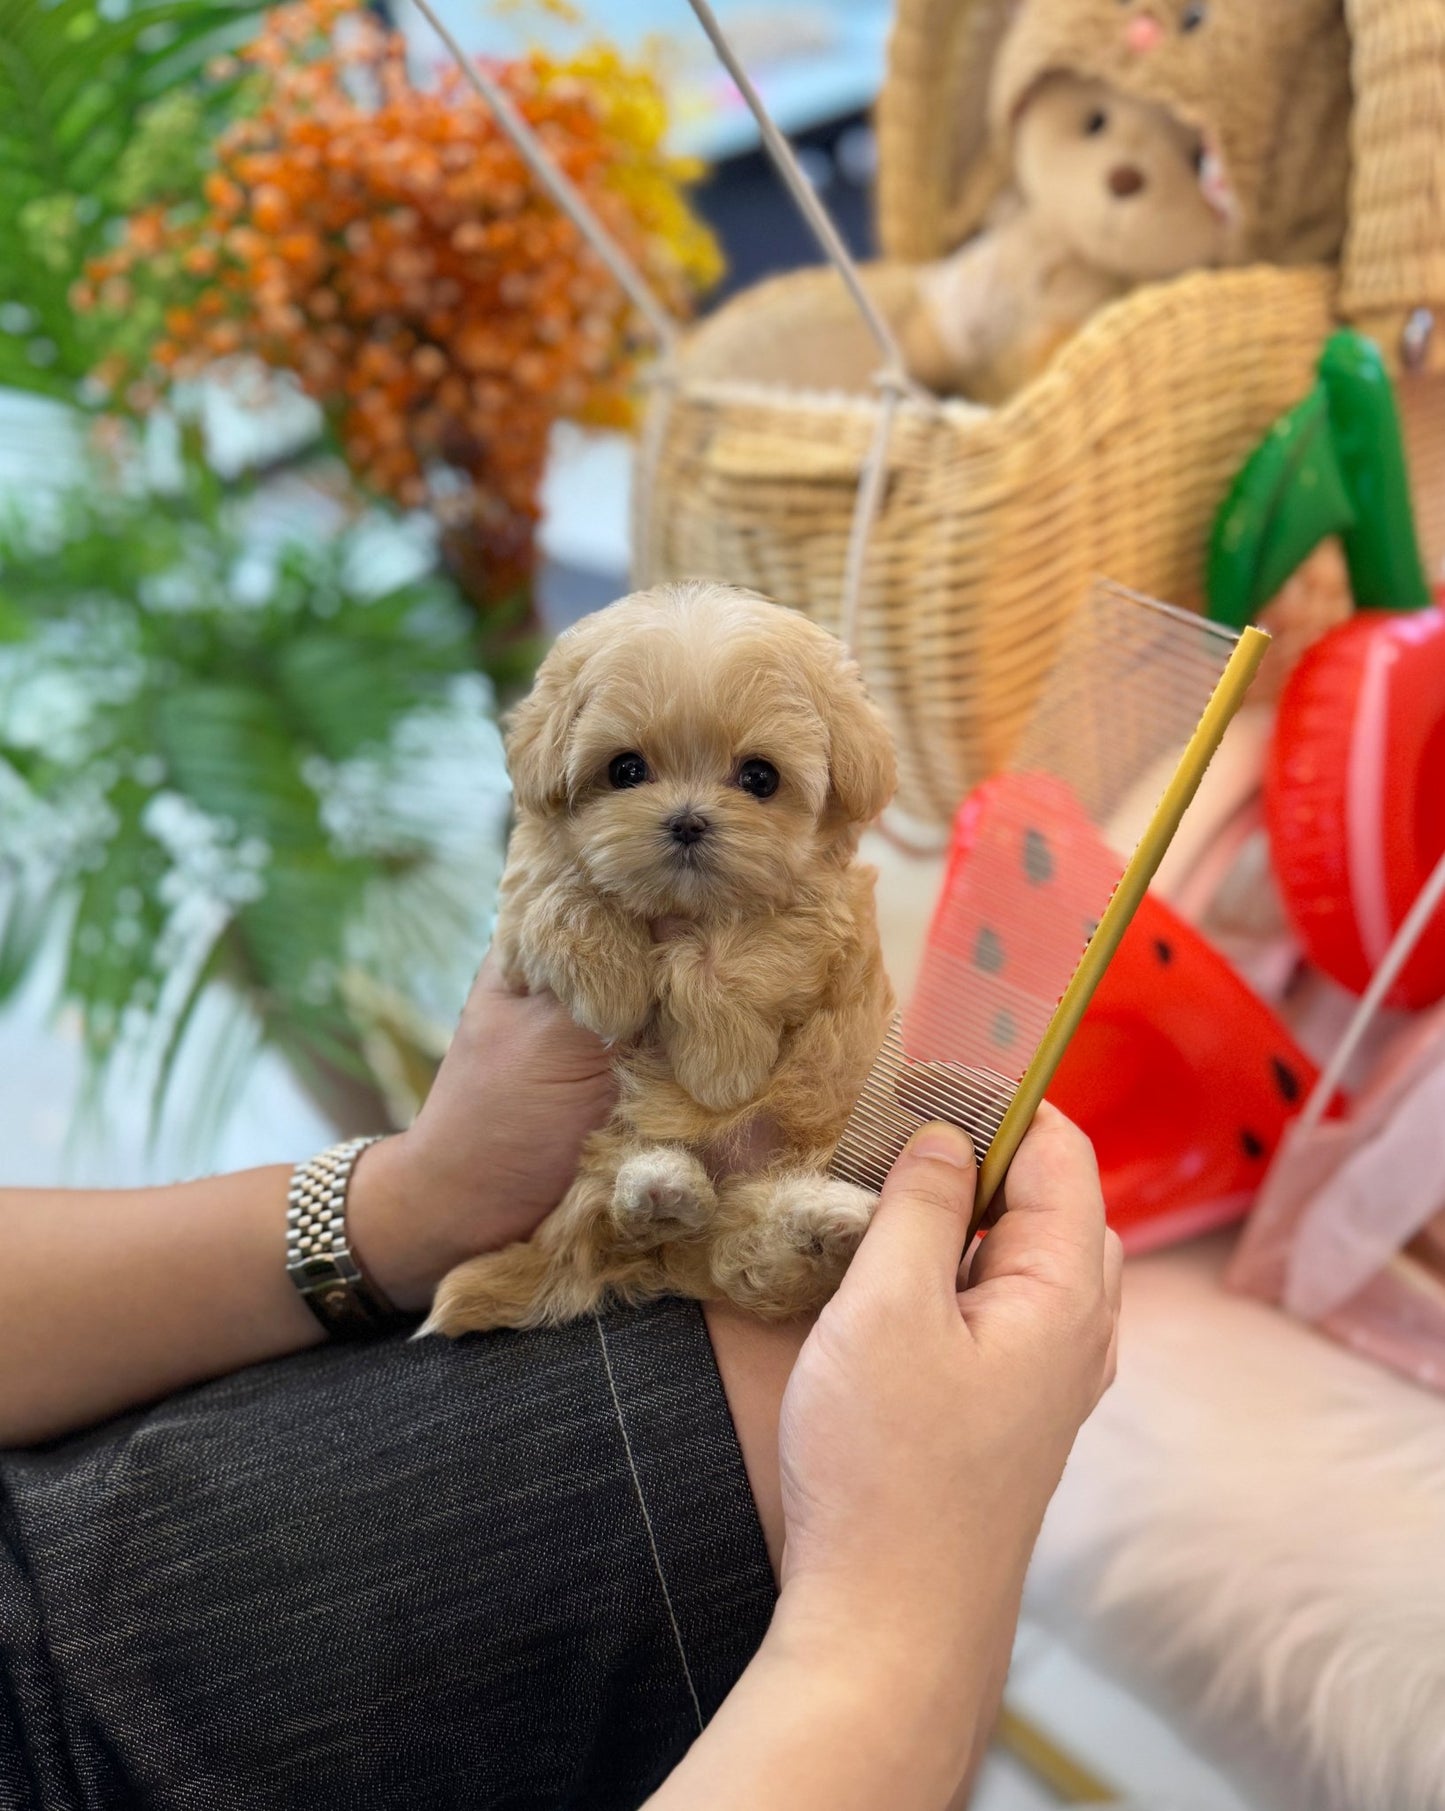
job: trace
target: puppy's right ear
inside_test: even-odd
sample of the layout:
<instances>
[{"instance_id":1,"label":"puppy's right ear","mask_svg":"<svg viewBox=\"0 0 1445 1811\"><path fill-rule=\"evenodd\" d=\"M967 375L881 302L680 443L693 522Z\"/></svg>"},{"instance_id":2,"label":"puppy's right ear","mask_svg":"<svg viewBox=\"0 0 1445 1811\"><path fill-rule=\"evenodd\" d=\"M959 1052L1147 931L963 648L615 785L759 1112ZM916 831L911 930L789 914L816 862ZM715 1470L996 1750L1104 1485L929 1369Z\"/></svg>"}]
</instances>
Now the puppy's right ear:
<instances>
[{"instance_id":1,"label":"puppy's right ear","mask_svg":"<svg viewBox=\"0 0 1445 1811\"><path fill-rule=\"evenodd\" d=\"M539 814L559 808L567 798L566 752L570 728L582 705L580 677L585 655L575 631L561 636L541 664L532 691L509 713L506 725L506 752L517 808Z\"/></svg>"}]
</instances>

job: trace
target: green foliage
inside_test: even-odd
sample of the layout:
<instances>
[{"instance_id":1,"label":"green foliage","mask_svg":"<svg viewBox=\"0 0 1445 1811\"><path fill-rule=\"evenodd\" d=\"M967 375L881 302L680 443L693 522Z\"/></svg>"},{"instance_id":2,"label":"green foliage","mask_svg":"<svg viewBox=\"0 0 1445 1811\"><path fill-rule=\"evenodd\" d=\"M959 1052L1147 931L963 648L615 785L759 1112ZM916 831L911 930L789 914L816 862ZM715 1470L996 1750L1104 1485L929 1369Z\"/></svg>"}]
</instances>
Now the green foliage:
<instances>
[{"instance_id":1,"label":"green foliage","mask_svg":"<svg viewBox=\"0 0 1445 1811\"><path fill-rule=\"evenodd\" d=\"M98 329L72 310L69 291L88 261L108 245L120 217L156 194L183 195L199 184L203 151L236 97L228 85L194 83L208 59L240 39L261 9L253 0L0 0L0 383L75 402L80 384L115 341L114 328Z\"/></svg>"},{"instance_id":2,"label":"green foliage","mask_svg":"<svg viewBox=\"0 0 1445 1811\"><path fill-rule=\"evenodd\" d=\"M231 1013L210 1051L195 1048L213 982L246 1007L245 1022L302 1069L378 1084L376 1000L392 1002L396 1018L449 1024L485 936L499 861L505 783L486 684L471 668L472 619L445 582L424 576L378 589L365 578L381 556L375 524L267 550L253 517L194 466L181 495L124 492L92 478L63 497L51 521L0 521L0 948L0 1000L32 973L48 939L64 935L63 998L80 1010L96 1094L117 1061L142 1067L159 1118L179 1060L213 1076L212 1103L241 1077L254 1041Z\"/></svg>"}]
</instances>

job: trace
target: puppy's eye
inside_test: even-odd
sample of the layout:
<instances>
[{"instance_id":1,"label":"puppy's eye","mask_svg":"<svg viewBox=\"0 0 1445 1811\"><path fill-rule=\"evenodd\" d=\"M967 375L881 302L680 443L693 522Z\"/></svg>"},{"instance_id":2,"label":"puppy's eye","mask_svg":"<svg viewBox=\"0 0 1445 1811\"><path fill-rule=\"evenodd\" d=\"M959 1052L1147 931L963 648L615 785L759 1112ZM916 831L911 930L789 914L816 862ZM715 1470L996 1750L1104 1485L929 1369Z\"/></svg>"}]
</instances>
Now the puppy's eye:
<instances>
[{"instance_id":1,"label":"puppy's eye","mask_svg":"<svg viewBox=\"0 0 1445 1811\"><path fill-rule=\"evenodd\" d=\"M1195 0L1195 2L1186 7L1180 18L1180 30L1187 35L1197 30L1205 23L1209 10L1202 0Z\"/></svg>"},{"instance_id":2,"label":"puppy's eye","mask_svg":"<svg viewBox=\"0 0 1445 1811\"><path fill-rule=\"evenodd\" d=\"M742 763L736 781L741 790L760 800L770 798L777 792L780 782L778 770L768 761L758 758L750 758Z\"/></svg>"},{"instance_id":3,"label":"puppy's eye","mask_svg":"<svg viewBox=\"0 0 1445 1811\"><path fill-rule=\"evenodd\" d=\"M1088 116L1084 126L1085 136L1096 136L1101 134L1107 129L1108 121L1108 114L1102 110L1096 110Z\"/></svg>"},{"instance_id":4,"label":"puppy's eye","mask_svg":"<svg viewBox=\"0 0 1445 1811\"><path fill-rule=\"evenodd\" d=\"M638 753L630 751L615 756L608 767L609 780L612 787L621 790L634 788L648 782L651 778L650 771L644 758Z\"/></svg>"}]
</instances>

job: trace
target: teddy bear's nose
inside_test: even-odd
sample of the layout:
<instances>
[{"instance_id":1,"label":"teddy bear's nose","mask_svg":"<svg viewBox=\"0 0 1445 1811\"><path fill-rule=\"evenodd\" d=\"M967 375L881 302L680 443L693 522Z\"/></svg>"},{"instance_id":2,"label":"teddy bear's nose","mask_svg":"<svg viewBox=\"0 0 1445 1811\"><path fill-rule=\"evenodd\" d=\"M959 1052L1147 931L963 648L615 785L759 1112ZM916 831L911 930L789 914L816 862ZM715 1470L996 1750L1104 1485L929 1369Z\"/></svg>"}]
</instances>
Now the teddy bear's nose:
<instances>
[{"instance_id":1,"label":"teddy bear's nose","mask_svg":"<svg viewBox=\"0 0 1445 1811\"><path fill-rule=\"evenodd\" d=\"M684 847L691 847L703 839L710 829L709 820L693 809L675 813L668 821L667 827L674 841Z\"/></svg>"},{"instance_id":2,"label":"teddy bear's nose","mask_svg":"<svg viewBox=\"0 0 1445 1811\"><path fill-rule=\"evenodd\" d=\"M1137 167L1129 165L1118 165L1110 171L1107 179L1109 189L1114 196L1121 198L1128 198L1139 194L1146 186L1146 180L1143 174Z\"/></svg>"},{"instance_id":3,"label":"teddy bear's nose","mask_svg":"<svg viewBox=\"0 0 1445 1811\"><path fill-rule=\"evenodd\" d=\"M1137 53L1146 53L1156 48L1165 35L1162 23L1150 13L1141 13L1130 20L1125 30L1125 42L1128 48Z\"/></svg>"}]
</instances>

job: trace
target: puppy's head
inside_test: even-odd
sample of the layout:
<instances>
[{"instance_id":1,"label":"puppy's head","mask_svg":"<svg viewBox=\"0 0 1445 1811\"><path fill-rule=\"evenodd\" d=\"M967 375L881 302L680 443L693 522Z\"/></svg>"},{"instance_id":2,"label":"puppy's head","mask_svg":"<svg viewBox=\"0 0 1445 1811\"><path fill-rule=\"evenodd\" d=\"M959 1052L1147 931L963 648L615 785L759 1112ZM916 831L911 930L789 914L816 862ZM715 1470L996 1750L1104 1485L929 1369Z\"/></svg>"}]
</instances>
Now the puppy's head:
<instances>
[{"instance_id":1,"label":"puppy's head","mask_svg":"<svg viewBox=\"0 0 1445 1811\"><path fill-rule=\"evenodd\" d=\"M508 754L519 812L549 822L591 884L638 917L733 915L787 906L816 869L850 857L861 830L883 809L897 782L888 731L838 642L806 619L749 592L695 582L638 593L579 623L557 641L509 727Z\"/></svg>"}]
</instances>

